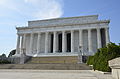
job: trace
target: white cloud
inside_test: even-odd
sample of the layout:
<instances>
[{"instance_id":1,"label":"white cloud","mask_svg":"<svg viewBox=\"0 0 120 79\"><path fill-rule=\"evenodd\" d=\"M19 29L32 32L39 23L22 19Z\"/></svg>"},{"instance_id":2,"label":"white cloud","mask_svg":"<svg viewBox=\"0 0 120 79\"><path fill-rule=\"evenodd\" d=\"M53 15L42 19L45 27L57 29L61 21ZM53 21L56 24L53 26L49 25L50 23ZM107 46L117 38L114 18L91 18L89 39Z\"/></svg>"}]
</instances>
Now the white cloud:
<instances>
[{"instance_id":1,"label":"white cloud","mask_svg":"<svg viewBox=\"0 0 120 79\"><path fill-rule=\"evenodd\" d=\"M37 11L33 12L33 17L37 18L38 19L46 19L53 18L57 18L61 16L62 16L63 12L62 8L62 4L59 3L58 0L25 0L26 3L32 4L32 5L36 10Z\"/></svg>"},{"instance_id":2,"label":"white cloud","mask_svg":"<svg viewBox=\"0 0 120 79\"><path fill-rule=\"evenodd\" d=\"M37 12L34 13L34 17L42 19L56 18L57 18L61 16L62 16L63 13L62 8L60 4L54 0L42 0L40 1L41 5L36 7L40 7Z\"/></svg>"},{"instance_id":3,"label":"white cloud","mask_svg":"<svg viewBox=\"0 0 120 79\"><path fill-rule=\"evenodd\" d=\"M21 15L27 17L32 17L34 19L45 19L56 18L61 17L63 13L62 6L62 4L58 1L62 1L60 0L22 0L18 1L12 0L1 0L0 2L0 6L4 7L4 10L9 9L7 10L11 10L17 13L19 14L17 15Z\"/></svg>"}]
</instances>

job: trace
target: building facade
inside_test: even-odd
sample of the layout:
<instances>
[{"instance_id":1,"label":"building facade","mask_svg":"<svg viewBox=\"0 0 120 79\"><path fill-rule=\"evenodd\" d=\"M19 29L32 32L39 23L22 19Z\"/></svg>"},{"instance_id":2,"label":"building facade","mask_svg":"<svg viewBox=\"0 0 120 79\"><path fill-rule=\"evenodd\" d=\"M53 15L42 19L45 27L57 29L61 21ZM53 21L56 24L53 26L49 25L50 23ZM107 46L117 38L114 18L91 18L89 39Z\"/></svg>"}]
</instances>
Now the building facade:
<instances>
[{"instance_id":1,"label":"building facade","mask_svg":"<svg viewBox=\"0 0 120 79\"><path fill-rule=\"evenodd\" d=\"M61 18L44 20L28 21L28 26L26 27L17 27L17 34L18 34L16 51L16 55L19 55L23 53L30 56L64 56L78 56L78 54L85 55L94 55L98 48L104 47L106 44L110 42L109 35L109 20L98 20L98 15L90 15L88 16L70 17L65 18Z\"/></svg>"}]
</instances>

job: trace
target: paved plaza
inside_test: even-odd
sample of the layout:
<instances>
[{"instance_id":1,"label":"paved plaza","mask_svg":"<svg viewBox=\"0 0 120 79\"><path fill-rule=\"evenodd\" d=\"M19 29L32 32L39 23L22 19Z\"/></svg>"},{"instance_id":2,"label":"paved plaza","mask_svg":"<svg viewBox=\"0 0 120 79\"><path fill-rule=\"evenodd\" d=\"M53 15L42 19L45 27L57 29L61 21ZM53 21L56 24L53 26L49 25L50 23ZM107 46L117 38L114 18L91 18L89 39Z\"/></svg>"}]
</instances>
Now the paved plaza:
<instances>
[{"instance_id":1,"label":"paved plaza","mask_svg":"<svg viewBox=\"0 0 120 79\"><path fill-rule=\"evenodd\" d=\"M1 69L0 72L0 79L112 79L110 74L104 74L97 72L92 71L94 70L25 70L27 69L23 70L11 69Z\"/></svg>"}]
</instances>

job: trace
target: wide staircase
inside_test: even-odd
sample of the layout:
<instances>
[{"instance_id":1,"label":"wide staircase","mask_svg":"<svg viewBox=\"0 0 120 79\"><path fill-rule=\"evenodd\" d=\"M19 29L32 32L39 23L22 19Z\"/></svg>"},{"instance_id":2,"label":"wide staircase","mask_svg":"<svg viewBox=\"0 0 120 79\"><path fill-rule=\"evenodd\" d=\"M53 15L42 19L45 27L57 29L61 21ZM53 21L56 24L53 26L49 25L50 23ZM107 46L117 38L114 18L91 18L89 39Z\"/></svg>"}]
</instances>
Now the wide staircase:
<instances>
[{"instance_id":1,"label":"wide staircase","mask_svg":"<svg viewBox=\"0 0 120 79\"><path fill-rule=\"evenodd\" d=\"M55 57L33 57L30 59L29 60L29 61L24 64L4 64L0 65L0 69L33 69L48 70L88 70L92 69L92 68L88 66L84 63L79 63L78 65L78 57L76 56L58 56L60 57L57 56Z\"/></svg>"},{"instance_id":2,"label":"wide staircase","mask_svg":"<svg viewBox=\"0 0 120 79\"><path fill-rule=\"evenodd\" d=\"M55 56L53 57L33 57L26 63L29 64L65 64L70 63L68 64L72 63L70 64L76 64L78 61L78 57L76 56Z\"/></svg>"}]
</instances>

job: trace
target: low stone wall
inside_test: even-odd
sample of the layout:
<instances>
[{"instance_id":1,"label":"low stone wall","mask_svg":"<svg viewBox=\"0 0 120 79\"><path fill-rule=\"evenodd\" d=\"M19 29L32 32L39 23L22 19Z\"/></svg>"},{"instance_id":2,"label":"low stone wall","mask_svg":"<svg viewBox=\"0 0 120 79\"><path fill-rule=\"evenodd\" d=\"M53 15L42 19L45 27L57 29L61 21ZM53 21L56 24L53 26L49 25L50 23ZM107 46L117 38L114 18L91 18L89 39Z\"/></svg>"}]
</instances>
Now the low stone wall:
<instances>
[{"instance_id":1,"label":"low stone wall","mask_svg":"<svg viewBox=\"0 0 120 79\"><path fill-rule=\"evenodd\" d=\"M115 59L109 61L109 65L112 69L112 77L115 79L120 79L120 56L119 58L115 58Z\"/></svg>"}]
</instances>

